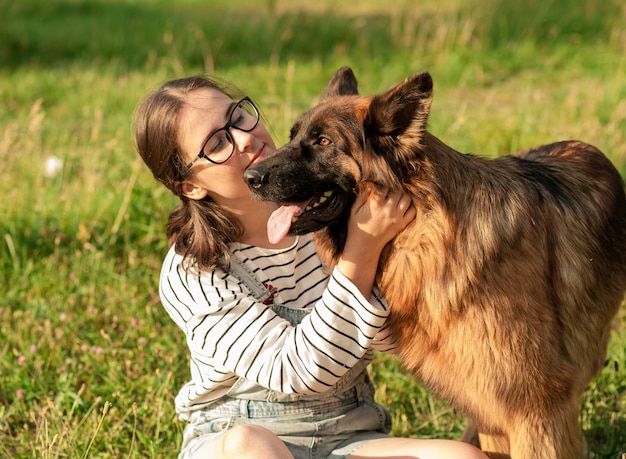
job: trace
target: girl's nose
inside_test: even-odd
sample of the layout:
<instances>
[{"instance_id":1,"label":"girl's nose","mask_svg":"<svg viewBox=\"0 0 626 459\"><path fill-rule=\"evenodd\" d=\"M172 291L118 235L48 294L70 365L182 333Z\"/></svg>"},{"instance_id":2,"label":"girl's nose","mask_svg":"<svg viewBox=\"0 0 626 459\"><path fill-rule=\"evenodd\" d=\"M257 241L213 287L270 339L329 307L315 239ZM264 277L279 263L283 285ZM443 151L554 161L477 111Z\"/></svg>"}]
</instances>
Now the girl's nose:
<instances>
[{"instance_id":1,"label":"girl's nose","mask_svg":"<svg viewBox=\"0 0 626 459\"><path fill-rule=\"evenodd\" d=\"M235 145L235 149L239 152L244 152L252 146L255 138L251 131L249 132L242 131L235 128L230 130L231 135L233 139Z\"/></svg>"}]
</instances>

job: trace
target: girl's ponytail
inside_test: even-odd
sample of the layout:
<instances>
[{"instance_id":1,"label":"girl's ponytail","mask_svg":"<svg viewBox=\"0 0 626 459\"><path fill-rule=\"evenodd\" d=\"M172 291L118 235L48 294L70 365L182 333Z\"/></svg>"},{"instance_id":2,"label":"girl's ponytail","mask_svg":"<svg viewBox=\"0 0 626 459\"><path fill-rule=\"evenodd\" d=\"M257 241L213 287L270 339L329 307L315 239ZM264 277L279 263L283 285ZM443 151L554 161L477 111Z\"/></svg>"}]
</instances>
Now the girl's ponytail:
<instances>
[{"instance_id":1,"label":"girl's ponytail","mask_svg":"<svg viewBox=\"0 0 626 459\"><path fill-rule=\"evenodd\" d=\"M235 218L229 215L209 197L199 200L193 200L183 197L181 203L170 214L166 228L166 232L170 245L175 244L176 253L193 262L194 267L203 270L210 270L219 267L226 269L230 266L229 244L238 240L242 233L242 229Z\"/></svg>"}]
</instances>

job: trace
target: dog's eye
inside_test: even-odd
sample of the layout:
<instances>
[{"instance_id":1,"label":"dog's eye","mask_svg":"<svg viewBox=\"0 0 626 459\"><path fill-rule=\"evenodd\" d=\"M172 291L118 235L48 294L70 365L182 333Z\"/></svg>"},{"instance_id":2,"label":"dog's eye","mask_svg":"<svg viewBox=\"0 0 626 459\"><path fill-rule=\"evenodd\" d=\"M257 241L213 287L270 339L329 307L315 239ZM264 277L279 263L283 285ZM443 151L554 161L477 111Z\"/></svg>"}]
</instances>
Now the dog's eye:
<instances>
[{"instance_id":1,"label":"dog's eye","mask_svg":"<svg viewBox=\"0 0 626 459\"><path fill-rule=\"evenodd\" d=\"M318 139L317 143L322 146L327 146L331 144L332 143L331 140L325 137L320 136Z\"/></svg>"}]
</instances>

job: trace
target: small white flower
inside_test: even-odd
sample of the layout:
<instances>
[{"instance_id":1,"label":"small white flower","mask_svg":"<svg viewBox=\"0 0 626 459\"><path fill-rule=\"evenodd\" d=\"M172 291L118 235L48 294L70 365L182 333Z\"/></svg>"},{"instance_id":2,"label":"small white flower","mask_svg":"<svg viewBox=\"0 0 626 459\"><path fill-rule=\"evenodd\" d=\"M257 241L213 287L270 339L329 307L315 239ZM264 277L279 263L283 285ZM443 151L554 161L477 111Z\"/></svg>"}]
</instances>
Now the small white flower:
<instances>
[{"instance_id":1,"label":"small white flower","mask_svg":"<svg viewBox=\"0 0 626 459\"><path fill-rule=\"evenodd\" d=\"M63 161L59 158L55 156L51 156L46 159L44 167L44 176L52 178L56 176L61 170L63 166Z\"/></svg>"}]
</instances>

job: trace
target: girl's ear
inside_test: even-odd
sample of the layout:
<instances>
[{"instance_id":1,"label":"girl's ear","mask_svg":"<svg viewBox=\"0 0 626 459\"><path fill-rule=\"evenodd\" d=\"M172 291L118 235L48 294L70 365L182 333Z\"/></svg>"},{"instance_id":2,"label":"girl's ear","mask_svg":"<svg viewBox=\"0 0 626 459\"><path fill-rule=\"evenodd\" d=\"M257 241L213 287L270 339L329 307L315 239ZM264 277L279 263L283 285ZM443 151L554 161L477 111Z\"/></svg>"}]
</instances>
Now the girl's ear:
<instances>
[{"instance_id":1,"label":"girl's ear","mask_svg":"<svg viewBox=\"0 0 626 459\"><path fill-rule=\"evenodd\" d=\"M182 194L186 197L190 199L196 200L200 200L206 197L208 193L207 189L194 184L188 181L184 181L182 184Z\"/></svg>"}]
</instances>

